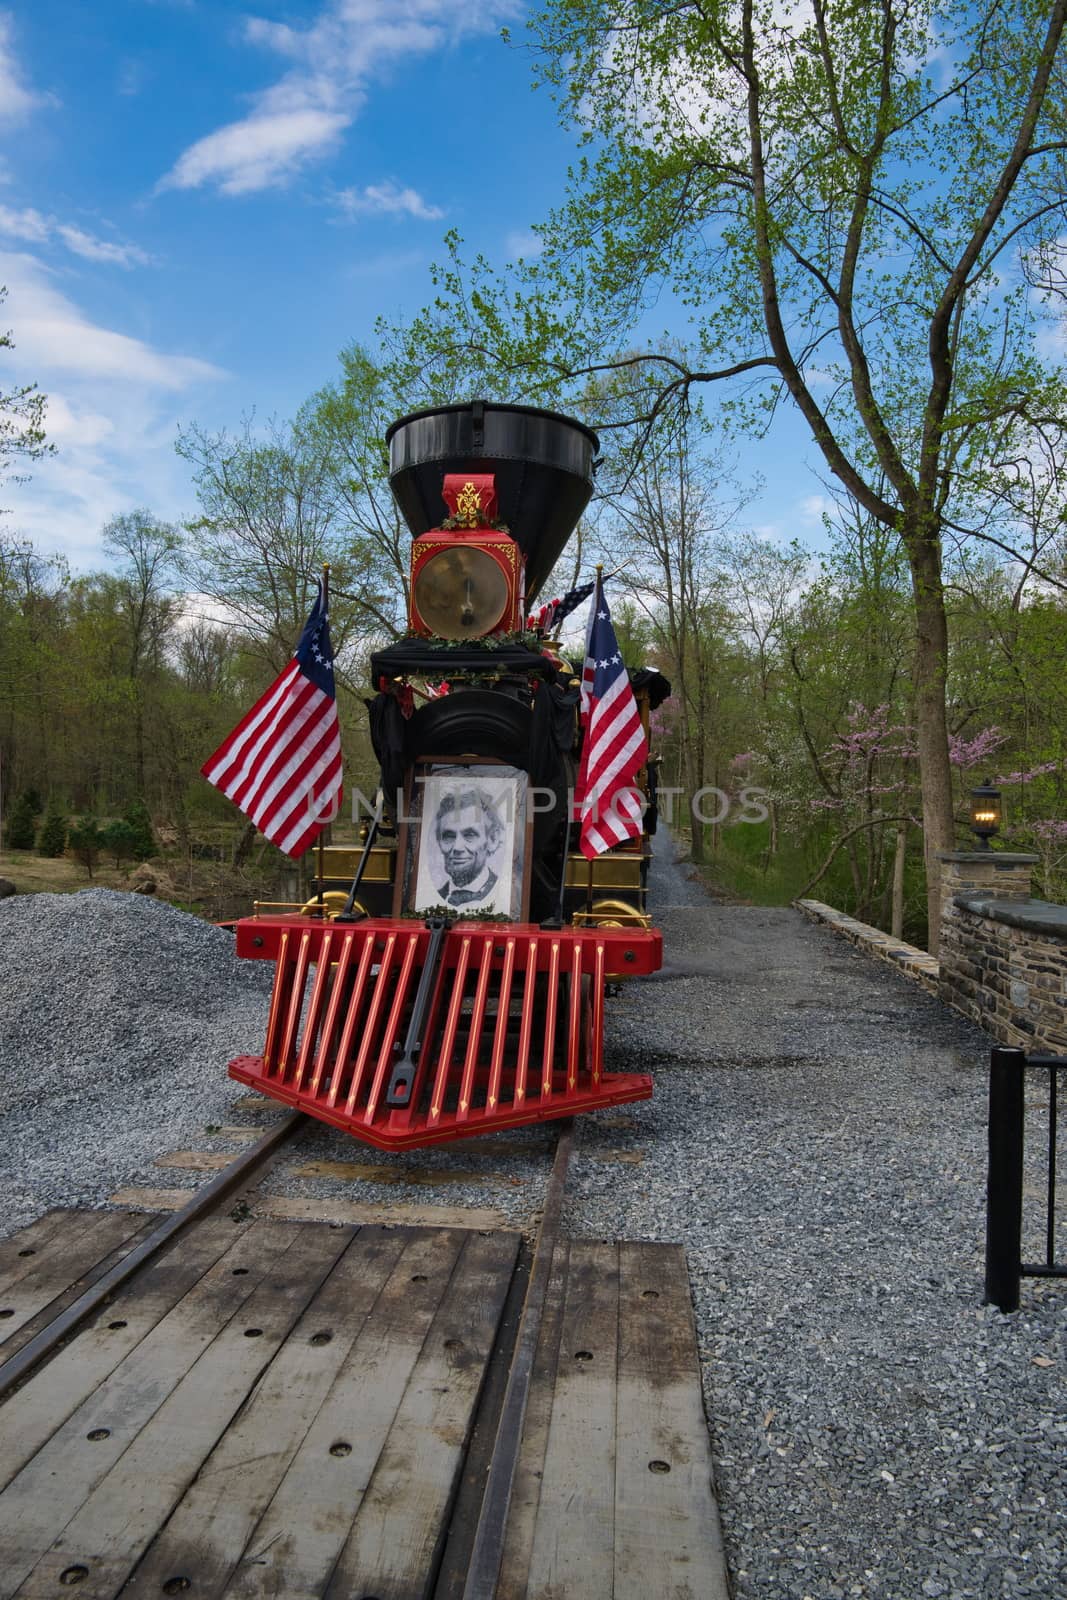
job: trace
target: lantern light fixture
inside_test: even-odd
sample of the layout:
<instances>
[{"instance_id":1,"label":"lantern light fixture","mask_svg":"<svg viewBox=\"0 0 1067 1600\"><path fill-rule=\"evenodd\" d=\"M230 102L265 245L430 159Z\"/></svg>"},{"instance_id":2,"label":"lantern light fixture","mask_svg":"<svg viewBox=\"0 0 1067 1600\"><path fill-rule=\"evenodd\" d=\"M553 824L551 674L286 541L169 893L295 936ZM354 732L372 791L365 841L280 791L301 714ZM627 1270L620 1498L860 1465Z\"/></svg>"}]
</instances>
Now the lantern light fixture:
<instances>
[{"instance_id":1,"label":"lantern light fixture","mask_svg":"<svg viewBox=\"0 0 1067 1600\"><path fill-rule=\"evenodd\" d=\"M971 790L970 807L970 827L979 840L978 849L991 850L989 839L999 832L1002 820L1001 795L999 789L993 786L988 778L984 784Z\"/></svg>"}]
</instances>

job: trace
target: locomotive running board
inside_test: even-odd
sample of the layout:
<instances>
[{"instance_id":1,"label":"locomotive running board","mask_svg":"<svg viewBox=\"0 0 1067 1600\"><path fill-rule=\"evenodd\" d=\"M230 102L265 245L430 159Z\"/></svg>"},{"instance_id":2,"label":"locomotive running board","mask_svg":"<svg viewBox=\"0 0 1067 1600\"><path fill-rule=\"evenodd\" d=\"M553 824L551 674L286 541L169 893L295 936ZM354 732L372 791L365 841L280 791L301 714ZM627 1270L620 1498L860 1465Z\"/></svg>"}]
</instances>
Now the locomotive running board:
<instances>
[{"instance_id":1,"label":"locomotive running board","mask_svg":"<svg viewBox=\"0 0 1067 1600\"><path fill-rule=\"evenodd\" d=\"M600 928L547 930L531 925L463 922L443 932L408 920L375 919L351 925L298 917L248 919L237 924L237 954L276 962L263 1056L241 1056L228 1064L231 1077L382 1149L414 1148L576 1114L652 1096L650 1075L605 1073L603 1062L604 983L612 976L647 974L662 965L662 941L658 930ZM418 1044L412 1050L409 1025L432 940L437 969ZM396 1088L400 1058L412 1060L413 1080Z\"/></svg>"}]
</instances>

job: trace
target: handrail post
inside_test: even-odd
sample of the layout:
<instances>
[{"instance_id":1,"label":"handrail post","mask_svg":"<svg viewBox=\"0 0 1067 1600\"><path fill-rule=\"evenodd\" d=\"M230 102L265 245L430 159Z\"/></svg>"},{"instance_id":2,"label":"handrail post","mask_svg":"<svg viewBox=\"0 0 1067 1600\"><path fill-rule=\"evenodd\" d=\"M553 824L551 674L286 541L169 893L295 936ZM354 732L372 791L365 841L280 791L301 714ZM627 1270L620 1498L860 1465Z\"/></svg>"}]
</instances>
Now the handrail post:
<instances>
[{"instance_id":1,"label":"handrail post","mask_svg":"<svg viewBox=\"0 0 1067 1600\"><path fill-rule=\"evenodd\" d=\"M988 1151L985 1280L985 1301L1005 1313L1017 1311L1020 1303L1024 1121L1025 1052L1020 1048L998 1047L991 1051L989 1090Z\"/></svg>"}]
</instances>

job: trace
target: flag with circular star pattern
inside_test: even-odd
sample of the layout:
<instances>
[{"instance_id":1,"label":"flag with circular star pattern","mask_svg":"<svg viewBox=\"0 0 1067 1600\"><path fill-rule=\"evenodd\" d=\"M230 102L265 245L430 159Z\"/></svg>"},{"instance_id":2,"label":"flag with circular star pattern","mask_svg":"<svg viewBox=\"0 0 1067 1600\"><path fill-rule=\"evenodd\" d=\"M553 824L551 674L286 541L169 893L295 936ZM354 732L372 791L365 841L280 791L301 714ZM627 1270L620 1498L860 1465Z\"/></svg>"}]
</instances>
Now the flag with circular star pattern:
<instances>
[{"instance_id":1,"label":"flag with circular star pattern","mask_svg":"<svg viewBox=\"0 0 1067 1600\"><path fill-rule=\"evenodd\" d=\"M590 861L616 844L642 835L642 798L636 783L638 773L647 760L648 747L636 701L618 645L601 582L598 578L589 623L581 692L581 713L584 735L575 800L581 821L580 849Z\"/></svg>"}]
</instances>

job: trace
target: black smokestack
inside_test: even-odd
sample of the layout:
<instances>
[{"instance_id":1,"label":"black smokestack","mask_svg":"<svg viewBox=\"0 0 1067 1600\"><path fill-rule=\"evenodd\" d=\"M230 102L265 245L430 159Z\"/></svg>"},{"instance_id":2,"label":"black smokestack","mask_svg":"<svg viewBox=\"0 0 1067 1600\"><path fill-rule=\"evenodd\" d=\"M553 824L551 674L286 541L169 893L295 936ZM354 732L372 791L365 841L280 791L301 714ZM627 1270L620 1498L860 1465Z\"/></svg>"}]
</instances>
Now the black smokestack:
<instances>
[{"instance_id":1,"label":"black smokestack","mask_svg":"<svg viewBox=\"0 0 1067 1600\"><path fill-rule=\"evenodd\" d=\"M533 601L562 552L592 494L594 463L600 445L597 435L583 424L559 414L530 407L474 401L417 412L393 423L385 435L390 447L390 482L398 505L414 537L441 523L447 513L441 493L445 473L494 473L500 514L526 559L526 601Z\"/></svg>"}]
</instances>

